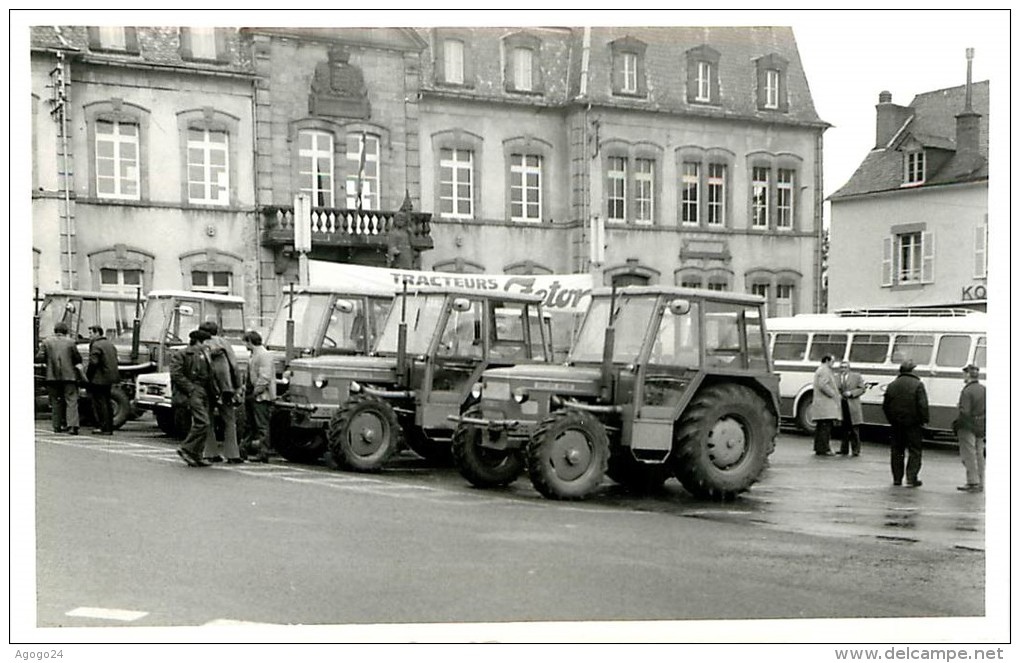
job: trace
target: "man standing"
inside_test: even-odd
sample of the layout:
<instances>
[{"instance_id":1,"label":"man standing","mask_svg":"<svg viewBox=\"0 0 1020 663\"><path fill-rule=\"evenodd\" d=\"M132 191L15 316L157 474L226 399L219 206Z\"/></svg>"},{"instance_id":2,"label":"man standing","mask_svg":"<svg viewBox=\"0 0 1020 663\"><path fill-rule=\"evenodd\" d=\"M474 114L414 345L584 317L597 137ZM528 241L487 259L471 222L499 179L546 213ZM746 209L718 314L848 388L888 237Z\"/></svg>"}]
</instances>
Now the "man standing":
<instances>
[{"instance_id":1,"label":"man standing","mask_svg":"<svg viewBox=\"0 0 1020 663\"><path fill-rule=\"evenodd\" d=\"M261 334L253 330L244 334L244 341L251 355L249 360L248 369L246 404L249 415L250 440L257 449L259 462L268 462L270 449L270 436L269 425L271 413L271 405L276 397L275 371L272 357L262 344Z\"/></svg>"},{"instance_id":2,"label":"man standing","mask_svg":"<svg viewBox=\"0 0 1020 663\"><path fill-rule=\"evenodd\" d=\"M960 454L966 473L966 484L956 489L968 492L983 492L985 475L986 399L986 389L979 381L980 368L972 364L963 369L965 384L960 394L958 406L958 417L954 423L957 434Z\"/></svg>"},{"instance_id":3,"label":"man standing","mask_svg":"<svg viewBox=\"0 0 1020 663\"><path fill-rule=\"evenodd\" d=\"M882 409L892 428L891 467L894 485L901 486L904 475L904 463L905 451L909 454L906 463L906 477L908 486L919 487L922 483L918 476L922 463L922 429L929 419L927 394L923 383L913 372L917 365L912 361L908 359L901 364L898 377L889 384L884 395Z\"/></svg>"},{"instance_id":4,"label":"man standing","mask_svg":"<svg viewBox=\"0 0 1020 663\"><path fill-rule=\"evenodd\" d=\"M230 343L218 335L218 324L212 320L199 324L199 329L207 333L210 338L205 341L212 367L212 377L216 391L213 397L214 410L218 412L224 423L224 441L219 445L211 426L208 433L204 454L207 460L211 459L218 463L221 457L218 450L222 449L228 463L241 463L237 438L236 415L236 400L240 395L242 380L234 352Z\"/></svg>"},{"instance_id":5,"label":"man standing","mask_svg":"<svg viewBox=\"0 0 1020 663\"><path fill-rule=\"evenodd\" d=\"M209 339L209 334L199 329L189 333L189 346L183 350L173 353L170 360L171 384L175 400L183 399L191 413L191 425L187 436L176 452L191 467L208 466L202 457L207 435L211 428L211 415L212 367L208 351L203 343Z\"/></svg>"},{"instance_id":6,"label":"man standing","mask_svg":"<svg viewBox=\"0 0 1020 663\"><path fill-rule=\"evenodd\" d=\"M853 371L849 361L844 361L841 365L839 380L839 389L842 400L842 433L839 454L844 455L851 453L855 457L860 455L860 436L859 429L863 418L862 407L860 398L866 392L866 385L861 375Z\"/></svg>"},{"instance_id":7,"label":"man standing","mask_svg":"<svg viewBox=\"0 0 1020 663\"><path fill-rule=\"evenodd\" d=\"M89 328L90 337L89 358L86 370L97 426L93 433L105 435L113 435L113 417L112 386L119 382L119 373L116 347L104 334L103 328L97 324Z\"/></svg>"},{"instance_id":8,"label":"man standing","mask_svg":"<svg viewBox=\"0 0 1020 663\"><path fill-rule=\"evenodd\" d=\"M35 358L36 362L46 364L46 381L51 413L51 419L54 432L67 432L72 435L78 435L79 431L77 373L83 360L73 340L69 338L67 325L61 321L54 325L54 335L43 340Z\"/></svg>"},{"instance_id":9,"label":"man standing","mask_svg":"<svg viewBox=\"0 0 1020 663\"><path fill-rule=\"evenodd\" d=\"M813 382L813 399L811 413L811 419L815 424L814 449L815 455L826 456L834 455L830 446L831 434L834 422L840 418L840 397L837 382L831 366L833 359L832 355L827 354L822 357L820 366L815 370Z\"/></svg>"}]
</instances>

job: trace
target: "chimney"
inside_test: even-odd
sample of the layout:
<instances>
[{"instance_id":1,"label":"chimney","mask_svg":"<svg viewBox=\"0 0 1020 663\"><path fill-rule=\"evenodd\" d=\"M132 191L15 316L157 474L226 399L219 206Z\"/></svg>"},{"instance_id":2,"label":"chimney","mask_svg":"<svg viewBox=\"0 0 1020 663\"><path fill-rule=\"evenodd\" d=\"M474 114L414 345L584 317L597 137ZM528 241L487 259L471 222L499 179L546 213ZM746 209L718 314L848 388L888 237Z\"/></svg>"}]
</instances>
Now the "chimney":
<instances>
[{"instance_id":1,"label":"chimney","mask_svg":"<svg viewBox=\"0 0 1020 663\"><path fill-rule=\"evenodd\" d=\"M891 92L882 90L879 95L879 102L876 106L876 139L875 148L884 148L900 129L906 121L913 113L913 108L899 106L891 102Z\"/></svg>"},{"instance_id":2,"label":"chimney","mask_svg":"<svg viewBox=\"0 0 1020 663\"><path fill-rule=\"evenodd\" d=\"M980 154L980 114L975 112L972 107L972 62L974 54L974 48L966 48L967 68L965 102L963 111L956 116L956 148L958 154Z\"/></svg>"}]
</instances>

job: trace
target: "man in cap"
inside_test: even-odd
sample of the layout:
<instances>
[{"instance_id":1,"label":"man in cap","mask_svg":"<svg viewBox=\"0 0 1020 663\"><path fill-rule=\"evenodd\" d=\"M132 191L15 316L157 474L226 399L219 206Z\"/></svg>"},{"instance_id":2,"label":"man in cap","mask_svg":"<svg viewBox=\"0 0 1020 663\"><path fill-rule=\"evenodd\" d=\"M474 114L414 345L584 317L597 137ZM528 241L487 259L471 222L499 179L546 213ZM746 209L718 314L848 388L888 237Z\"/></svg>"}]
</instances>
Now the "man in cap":
<instances>
[{"instance_id":1,"label":"man in cap","mask_svg":"<svg viewBox=\"0 0 1020 663\"><path fill-rule=\"evenodd\" d=\"M113 410L112 389L119 381L119 373L117 351L115 346L105 335L103 327L99 325L89 326L90 340L88 364L86 370L97 426L93 431L94 434L113 435Z\"/></svg>"},{"instance_id":2,"label":"man in cap","mask_svg":"<svg viewBox=\"0 0 1020 663\"><path fill-rule=\"evenodd\" d=\"M922 452L923 426L929 422L928 401L926 391L922 382L913 372L916 367L915 363L908 359L901 364L898 377L887 386L883 400L882 409L892 428L891 467L894 486L902 485L905 469L907 485L913 487L920 487L922 483L918 476L922 463ZM905 452L909 455L904 469Z\"/></svg>"},{"instance_id":3,"label":"man in cap","mask_svg":"<svg viewBox=\"0 0 1020 663\"><path fill-rule=\"evenodd\" d=\"M960 454L966 473L966 484L957 489L968 492L982 492L984 487L985 461L986 389L979 381L980 368L972 363L962 369L965 383L959 397L958 416L953 426L957 434Z\"/></svg>"},{"instance_id":4,"label":"man in cap","mask_svg":"<svg viewBox=\"0 0 1020 663\"><path fill-rule=\"evenodd\" d=\"M78 404L78 373L82 364L82 358L74 342L69 336L69 328L63 321L54 324L53 335L43 340L35 358L36 362L45 364L46 368L45 376L52 416L52 424L54 432L67 432L72 435L78 435L79 429Z\"/></svg>"},{"instance_id":5,"label":"man in cap","mask_svg":"<svg viewBox=\"0 0 1020 663\"><path fill-rule=\"evenodd\" d=\"M202 454L208 432L211 428L211 396L213 389L211 360L207 348L202 344L211 337L207 332L197 329L189 333L190 346L171 355L170 365L172 392L175 401L189 408L191 416L191 425L187 436L176 452L189 466L198 467L209 465L202 459Z\"/></svg>"}]
</instances>

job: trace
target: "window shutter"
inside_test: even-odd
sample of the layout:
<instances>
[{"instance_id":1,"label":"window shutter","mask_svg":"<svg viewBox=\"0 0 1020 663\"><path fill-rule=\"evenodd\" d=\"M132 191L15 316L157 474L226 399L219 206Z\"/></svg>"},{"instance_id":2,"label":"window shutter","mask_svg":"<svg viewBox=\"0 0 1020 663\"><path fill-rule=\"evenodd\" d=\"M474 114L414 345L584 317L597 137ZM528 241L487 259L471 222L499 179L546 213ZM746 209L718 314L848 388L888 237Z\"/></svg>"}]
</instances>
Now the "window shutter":
<instances>
[{"instance_id":1,"label":"window shutter","mask_svg":"<svg viewBox=\"0 0 1020 663\"><path fill-rule=\"evenodd\" d=\"M185 27L179 28L180 42L180 53L182 58L188 60L192 59L192 42L190 29Z\"/></svg>"},{"instance_id":2,"label":"window shutter","mask_svg":"<svg viewBox=\"0 0 1020 663\"><path fill-rule=\"evenodd\" d=\"M230 60L227 42L227 34L225 29L221 28L214 28L216 55L218 61L225 62Z\"/></svg>"},{"instance_id":3,"label":"window shutter","mask_svg":"<svg viewBox=\"0 0 1020 663\"><path fill-rule=\"evenodd\" d=\"M135 27L124 27L125 37L125 51L136 54L139 53L139 46Z\"/></svg>"},{"instance_id":4,"label":"window shutter","mask_svg":"<svg viewBox=\"0 0 1020 663\"><path fill-rule=\"evenodd\" d=\"M101 42L99 32L99 28L91 26L87 28L88 38L88 44L90 49L95 50L101 48Z\"/></svg>"},{"instance_id":5,"label":"window shutter","mask_svg":"<svg viewBox=\"0 0 1020 663\"><path fill-rule=\"evenodd\" d=\"M462 51L463 83L466 86L473 87L474 73L474 59L471 52L471 45L466 36L462 41Z\"/></svg>"},{"instance_id":6,"label":"window shutter","mask_svg":"<svg viewBox=\"0 0 1020 663\"><path fill-rule=\"evenodd\" d=\"M543 92L543 88L541 48L540 42L532 50L532 91L540 93Z\"/></svg>"},{"instance_id":7,"label":"window shutter","mask_svg":"<svg viewBox=\"0 0 1020 663\"><path fill-rule=\"evenodd\" d=\"M922 232L922 272L921 279L922 283L930 283L934 282L934 233L929 231L927 232Z\"/></svg>"},{"instance_id":8,"label":"window shutter","mask_svg":"<svg viewBox=\"0 0 1020 663\"><path fill-rule=\"evenodd\" d=\"M504 43L504 50L505 61L504 66L504 82L506 90L511 91L515 89L514 82L514 50L510 43Z\"/></svg>"},{"instance_id":9,"label":"window shutter","mask_svg":"<svg viewBox=\"0 0 1020 663\"><path fill-rule=\"evenodd\" d=\"M987 226L983 225L975 228L974 241L975 248L974 259L974 278L985 278L987 275Z\"/></svg>"},{"instance_id":10,"label":"window shutter","mask_svg":"<svg viewBox=\"0 0 1020 663\"><path fill-rule=\"evenodd\" d=\"M882 286L893 286L893 237L883 237L882 254Z\"/></svg>"},{"instance_id":11,"label":"window shutter","mask_svg":"<svg viewBox=\"0 0 1020 663\"><path fill-rule=\"evenodd\" d=\"M710 64L711 77L710 84L710 95L711 103L716 104L720 103L720 70L719 61L717 60Z\"/></svg>"},{"instance_id":12,"label":"window shutter","mask_svg":"<svg viewBox=\"0 0 1020 663\"><path fill-rule=\"evenodd\" d=\"M445 39L438 36L435 39L434 78L437 83L446 83L445 70ZM465 61L469 58L465 57Z\"/></svg>"}]
</instances>

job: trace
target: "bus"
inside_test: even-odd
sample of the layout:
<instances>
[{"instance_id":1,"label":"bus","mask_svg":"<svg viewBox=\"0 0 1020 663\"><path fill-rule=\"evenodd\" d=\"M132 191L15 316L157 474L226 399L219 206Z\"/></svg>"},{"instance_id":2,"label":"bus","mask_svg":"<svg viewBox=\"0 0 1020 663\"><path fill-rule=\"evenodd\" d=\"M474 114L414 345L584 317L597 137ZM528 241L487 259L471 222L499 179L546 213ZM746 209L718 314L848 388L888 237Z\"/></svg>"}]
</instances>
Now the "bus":
<instances>
[{"instance_id":1,"label":"bus","mask_svg":"<svg viewBox=\"0 0 1020 663\"><path fill-rule=\"evenodd\" d=\"M824 355L833 355L835 367L848 359L854 371L861 374L868 388L862 398L863 424L867 426L888 426L881 406L886 387L898 374L900 364L908 359L916 363L915 373L923 382L928 395L930 420L925 433L931 437L952 433L952 423L956 417L959 392L963 386L962 367L972 363L982 368L981 379L987 378L987 318L985 313L966 309L872 309L839 311L831 314L805 314L768 320L769 339L775 370L780 376L780 415L808 434L815 430L810 415L813 398L813 375Z\"/></svg>"}]
</instances>

